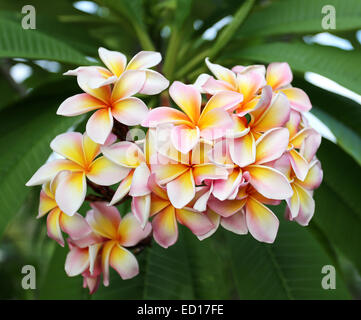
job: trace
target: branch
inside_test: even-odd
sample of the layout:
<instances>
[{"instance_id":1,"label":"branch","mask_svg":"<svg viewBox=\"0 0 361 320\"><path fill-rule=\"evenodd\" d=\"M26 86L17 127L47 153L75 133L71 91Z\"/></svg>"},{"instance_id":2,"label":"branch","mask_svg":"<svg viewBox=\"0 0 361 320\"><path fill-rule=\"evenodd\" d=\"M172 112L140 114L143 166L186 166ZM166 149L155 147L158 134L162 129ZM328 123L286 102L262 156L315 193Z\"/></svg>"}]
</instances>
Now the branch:
<instances>
[{"instance_id":1,"label":"branch","mask_svg":"<svg viewBox=\"0 0 361 320\"><path fill-rule=\"evenodd\" d=\"M100 201L105 201L110 202L113 197L115 193L116 192L109 187L107 186L101 186L94 183L89 180L88 179L87 183L94 191L102 196L103 197L95 196L95 197L103 199ZM93 196L94 195L90 195L86 197Z\"/></svg>"},{"instance_id":2,"label":"branch","mask_svg":"<svg viewBox=\"0 0 361 320\"><path fill-rule=\"evenodd\" d=\"M107 202L107 198L91 194L89 196L88 194L85 198L86 201L93 202L100 201Z\"/></svg>"},{"instance_id":3,"label":"branch","mask_svg":"<svg viewBox=\"0 0 361 320\"><path fill-rule=\"evenodd\" d=\"M87 180L87 183L90 188L94 191L100 195L87 195L85 199L85 200L90 201L99 201L110 202L114 196L115 192L114 190L107 186L101 186L96 184L89 180ZM122 199L113 205L117 206L126 201L129 197L127 196Z\"/></svg>"},{"instance_id":4,"label":"branch","mask_svg":"<svg viewBox=\"0 0 361 320\"><path fill-rule=\"evenodd\" d=\"M129 130L128 126L125 125L117 121L115 121L113 125L112 133L116 135L119 140L124 141L126 140L127 134Z\"/></svg>"}]
</instances>

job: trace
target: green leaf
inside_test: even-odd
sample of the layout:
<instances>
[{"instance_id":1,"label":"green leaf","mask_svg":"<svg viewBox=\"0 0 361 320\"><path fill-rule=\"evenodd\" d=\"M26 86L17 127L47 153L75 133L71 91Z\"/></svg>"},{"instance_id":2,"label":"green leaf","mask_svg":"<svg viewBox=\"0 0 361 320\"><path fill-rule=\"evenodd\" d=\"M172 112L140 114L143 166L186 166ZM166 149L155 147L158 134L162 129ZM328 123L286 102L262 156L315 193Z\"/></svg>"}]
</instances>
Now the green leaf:
<instances>
[{"instance_id":1,"label":"green leaf","mask_svg":"<svg viewBox=\"0 0 361 320\"><path fill-rule=\"evenodd\" d=\"M295 33L303 33L326 32L322 27L322 19L327 15L321 11L324 6L330 5L334 6L336 14L336 32L347 30L356 29L361 27L361 2L356 0L283 0L269 2L261 6L251 14L249 16L242 27L237 34L237 37L243 38L245 37L264 36Z\"/></svg>"},{"instance_id":2,"label":"green leaf","mask_svg":"<svg viewBox=\"0 0 361 320\"><path fill-rule=\"evenodd\" d=\"M223 56L232 59L232 62L237 63L237 59L248 59L252 61L257 61L265 63L269 63L278 61L282 61L288 62L293 70L303 73L309 71L317 73L329 78L346 87L360 94L361 94L361 69L356 67L361 64L361 55L355 51L346 51L331 47L316 45L308 45L300 42L288 43L275 42L271 43L248 47L235 50L230 54Z\"/></svg>"},{"instance_id":3,"label":"green leaf","mask_svg":"<svg viewBox=\"0 0 361 320\"><path fill-rule=\"evenodd\" d=\"M23 29L20 23L0 16L0 57L7 57L35 59L40 59L53 60L76 65L86 65L90 64L83 54L77 51L65 43L49 36L37 30L27 29L28 30Z\"/></svg>"},{"instance_id":4,"label":"green leaf","mask_svg":"<svg viewBox=\"0 0 361 320\"><path fill-rule=\"evenodd\" d=\"M60 81L40 88L27 98L20 101L0 111L0 147L3 151L0 160L0 200L1 204L0 213L0 235L2 234L6 226L20 207L30 190L25 184L35 172L47 159L51 152L49 145L50 141L57 135L69 129L77 120L77 118L60 117L56 115L57 106L71 93L73 93L73 81L69 80L67 81ZM52 92L56 91L56 97ZM58 91L61 87L62 91Z\"/></svg>"},{"instance_id":5,"label":"green leaf","mask_svg":"<svg viewBox=\"0 0 361 320\"><path fill-rule=\"evenodd\" d=\"M106 6L110 9L114 9L115 11L119 13L126 18L133 27L144 50L155 51L155 48L148 34L146 26L144 21L144 17L143 0L131 0L133 1L123 0L114 1L108 0L98 0L97 2L102 5Z\"/></svg>"},{"instance_id":6,"label":"green leaf","mask_svg":"<svg viewBox=\"0 0 361 320\"><path fill-rule=\"evenodd\" d=\"M221 50L225 46L226 46L233 36L237 29L243 22L247 16L251 9L254 4L255 0L245 0L235 14L231 22L225 27L217 38L214 44L211 48L207 49L194 57L189 63L185 65L177 75L178 77L182 77L191 71L201 62L207 57L211 59L217 55Z\"/></svg>"},{"instance_id":7,"label":"green leaf","mask_svg":"<svg viewBox=\"0 0 361 320\"><path fill-rule=\"evenodd\" d=\"M84 299L88 299L88 293L82 286L82 277L68 277L65 272L64 268L66 256L69 250L68 248L62 248L59 244L54 242L53 253L47 267L43 272L45 274L42 278L35 292L37 299L46 300L54 300L59 299L63 300Z\"/></svg>"},{"instance_id":8,"label":"green leaf","mask_svg":"<svg viewBox=\"0 0 361 320\"><path fill-rule=\"evenodd\" d=\"M89 56L93 56L100 44L98 40L93 37L91 33L93 29L98 29L101 24L105 24L105 21L98 17L84 13L77 13L78 20L72 21L65 16L58 16L55 12L42 14L36 11L36 30L52 38L57 40L82 53L87 53ZM17 10L11 11L0 11L0 19L3 18L20 25L24 14ZM38 8L37 4L33 5ZM89 21L85 20L87 17Z\"/></svg>"},{"instance_id":9,"label":"green leaf","mask_svg":"<svg viewBox=\"0 0 361 320\"><path fill-rule=\"evenodd\" d=\"M243 23L253 6L256 0L245 0L239 8L235 14L231 22L224 29L216 40L215 44L213 46L210 50L209 54L210 58L212 58L217 55L220 51L231 39L234 35L236 31L239 27Z\"/></svg>"},{"instance_id":10,"label":"green leaf","mask_svg":"<svg viewBox=\"0 0 361 320\"><path fill-rule=\"evenodd\" d=\"M360 166L361 164L361 109L359 104L352 100L347 98L320 88L313 85L301 79L297 78L293 83L294 86L301 88L308 94L313 105L311 112L315 115L330 128L337 140L337 144L356 160Z\"/></svg>"},{"instance_id":11,"label":"green leaf","mask_svg":"<svg viewBox=\"0 0 361 320\"><path fill-rule=\"evenodd\" d=\"M5 107L10 103L15 101L19 96L19 94L16 90L14 86L11 85L14 83L12 79L9 79L8 73L6 68L5 67L3 62L0 62L4 65L0 67L0 72L3 72L3 74L0 73L0 92L5 92L8 94L3 94L0 103L0 109L4 108Z\"/></svg>"},{"instance_id":12,"label":"green leaf","mask_svg":"<svg viewBox=\"0 0 361 320\"><path fill-rule=\"evenodd\" d=\"M227 244L231 251L232 272L236 275L235 279L239 297L243 299L346 299L350 298L342 278L338 276L336 290L324 290L321 286L322 277L321 270L324 265L333 264L330 258L309 231L307 227L302 227L293 222L285 221L282 217L282 208L278 207L272 210L279 213L280 223L278 235L274 244L262 244L249 237L239 238L231 233L227 233Z\"/></svg>"},{"instance_id":13,"label":"green leaf","mask_svg":"<svg viewBox=\"0 0 361 320\"><path fill-rule=\"evenodd\" d=\"M359 245L361 242L361 201L359 189L359 185L361 177L361 169L354 160L341 150L337 145L325 140L322 143L317 155L321 161L324 173L324 178L321 187L315 192L316 210L314 219L318 226L332 243L350 260L354 263L355 267L361 272L361 257L359 253Z\"/></svg>"},{"instance_id":14,"label":"green leaf","mask_svg":"<svg viewBox=\"0 0 361 320\"><path fill-rule=\"evenodd\" d=\"M177 57L179 53L179 49L183 35L182 28L185 22L189 15L192 5L193 0L176 0L176 6L174 10L174 22L171 29L171 36L168 45L166 55L165 54L164 71L165 75L169 78L171 78L177 61Z\"/></svg>"}]
</instances>

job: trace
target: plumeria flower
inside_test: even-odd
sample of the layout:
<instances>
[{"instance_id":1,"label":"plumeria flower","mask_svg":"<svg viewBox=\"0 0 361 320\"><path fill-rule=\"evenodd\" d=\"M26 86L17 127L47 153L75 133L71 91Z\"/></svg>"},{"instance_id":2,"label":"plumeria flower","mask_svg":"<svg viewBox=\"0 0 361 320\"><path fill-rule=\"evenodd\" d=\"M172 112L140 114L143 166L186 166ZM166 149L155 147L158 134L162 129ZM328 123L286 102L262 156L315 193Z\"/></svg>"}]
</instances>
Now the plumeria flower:
<instances>
[{"instance_id":1,"label":"plumeria flower","mask_svg":"<svg viewBox=\"0 0 361 320\"><path fill-rule=\"evenodd\" d=\"M242 95L236 92L228 91L220 92L212 97L207 103L201 112L201 93L192 85L186 85L177 81L170 86L169 94L182 111L177 110L169 107L159 107L151 110L146 118L142 123L142 126L153 128L166 123L170 123L174 124L171 135L172 141L176 149L185 154L189 152L202 138L210 140L216 139L224 135L226 131L232 124L232 119L226 110L232 109L242 101Z\"/></svg>"},{"instance_id":2,"label":"plumeria flower","mask_svg":"<svg viewBox=\"0 0 361 320\"><path fill-rule=\"evenodd\" d=\"M301 149L306 139L311 136L314 136L319 143L315 142L318 148L320 141L320 136L317 131L310 127L304 127L305 124L301 122L302 117L300 113L296 111L292 110L290 115L290 119L285 125L288 129L290 133L290 139L288 149L288 156L294 172L299 180L303 181L308 173L309 167L309 162L302 154Z\"/></svg>"},{"instance_id":3,"label":"plumeria flower","mask_svg":"<svg viewBox=\"0 0 361 320\"><path fill-rule=\"evenodd\" d=\"M286 154L279 159L275 161L274 166L284 173L288 178L291 184L293 191L293 195L286 200L287 204L286 217L290 220L294 220L303 226L306 226L312 218L315 210L315 203L312 196L313 190L319 187L323 178L323 173L320 162L315 158L315 154L320 143L321 137L319 134L315 134L310 136L304 141L301 152L309 164L309 169L306 176L303 180L298 179Z\"/></svg>"},{"instance_id":4,"label":"plumeria flower","mask_svg":"<svg viewBox=\"0 0 361 320\"><path fill-rule=\"evenodd\" d=\"M223 140L216 143L213 149L209 154L211 161L218 165L227 167L230 172L227 179L214 181L212 194L221 201L228 199L233 196L235 197L239 187L248 182L261 194L266 198L279 200L286 199L292 195L292 190L286 177L279 171L265 164L277 159L287 150L289 135L287 128L275 128L269 130L260 137L255 144L255 161L249 165L240 167L237 163L234 162L230 150L236 146L230 145L230 140Z\"/></svg>"},{"instance_id":5,"label":"plumeria flower","mask_svg":"<svg viewBox=\"0 0 361 320\"><path fill-rule=\"evenodd\" d=\"M40 193L39 212L37 218L42 217L48 213L47 220L47 232L48 236L58 242L62 246L64 246L64 239L62 235L62 231L68 234L71 239L77 240L81 238L90 241L97 241L97 238L93 236L91 229L80 214L76 213L74 215L70 216L64 213L59 207L55 199L55 192L62 179L67 178L67 173L63 171L57 174L53 180L44 184Z\"/></svg>"},{"instance_id":6,"label":"plumeria flower","mask_svg":"<svg viewBox=\"0 0 361 320\"><path fill-rule=\"evenodd\" d=\"M109 286L109 265L118 272L122 279L131 279L139 273L139 266L135 256L125 248L134 246L149 235L151 231L151 226L149 222L143 230L133 214L129 213L122 218L116 208L103 202L95 202L91 204L92 210L88 211L85 220L90 226L94 234L102 240L92 244L87 247L81 248L72 242L71 250L67 258L65 267L66 271L69 276L75 276L81 274L86 278L99 276L99 259L102 274L103 272L103 285Z\"/></svg>"},{"instance_id":7,"label":"plumeria flower","mask_svg":"<svg viewBox=\"0 0 361 320\"><path fill-rule=\"evenodd\" d=\"M266 69L264 65L251 65L247 66L237 65L231 68L232 71L237 74L237 73L241 73L251 71L257 72L264 77L265 77L266 71Z\"/></svg>"},{"instance_id":8,"label":"plumeria flower","mask_svg":"<svg viewBox=\"0 0 361 320\"><path fill-rule=\"evenodd\" d=\"M145 74L145 78L139 93L143 94L152 95L160 93L168 87L169 81L161 74L153 70L149 69L157 65L161 62L162 58L160 52L146 51L142 51L138 53L132 58L127 65L127 57L122 53L115 51L111 51L101 47L98 49L99 57L107 68L96 66L77 67L77 69L67 71L64 75L75 75L81 83L86 82L90 88L95 89L110 84L114 83L128 70L142 70Z\"/></svg>"},{"instance_id":9,"label":"plumeria flower","mask_svg":"<svg viewBox=\"0 0 361 320\"><path fill-rule=\"evenodd\" d=\"M198 237L199 240L203 240L213 235L218 229L221 226L226 230L239 235L244 235L248 234L248 230L244 210L241 209L239 212L228 217L221 216L212 210L213 209L208 208L206 214L208 218L213 222L214 228L212 229L206 234Z\"/></svg>"},{"instance_id":10,"label":"plumeria flower","mask_svg":"<svg viewBox=\"0 0 361 320\"><path fill-rule=\"evenodd\" d=\"M230 144L231 148L229 150L232 161L241 167L243 167L253 163L256 161L256 141L266 131L276 128L283 127L290 117L290 108L288 100L283 93L275 94L269 104L262 106L250 113L250 121L245 117L233 117L234 124L232 128L233 132L229 137L233 140Z\"/></svg>"},{"instance_id":11,"label":"plumeria flower","mask_svg":"<svg viewBox=\"0 0 361 320\"><path fill-rule=\"evenodd\" d=\"M195 206L202 206L206 207L206 215L212 222L214 226L208 233L197 237L201 240L210 237L218 229L220 225L225 229L234 233L241 235L247 234L249 230L255 239L262 242L273 243L276 237L279 223L277 218L270 209L263 204L272 205L278 205L281 200L269 199L263 196L246 180L238 189L235 197L221 201L212 195L208 190L212 190L212 185L199 188L196 198Z\"/></svg>"},{"instance_id":12,"label":"plumeria flower","mask_svg":"<svg viewBox=\"0 0 361 320\"><path fill-rule=\"evenodd\" d=\"M115 164L111 161L102 156L97 157L100 153L100 145L91 140L87 134L83 134L76 132L69 132L57 136L51 143L50 146L54 152L64 157L66 159L57 159L44 164L25 185L29 186L40 185L49 181L56 176L56 174L62 171L68 171L57 185L55 192L55 200L61 211L70 216L74 214L80 207L84 201L87 189L87 185L86 178L99 185L108 186L117 183L127 175L128 171L124 168ZM108 143L114 140L115 136L110 136Z\"/></svg>"},{"instance_id":13,"label":"plumeria flower","mask_svg":"<svg viewBox=\"0 0 361 320\"><path fill-rule=\"evenodd\" d=\"M239 234L245 234L248 230L255 239L262 242L273 243L277 235L279 225L279 221L275 214L264 204L275 205L279 204L279 200L269 199L263 196L249 183L239 189L235 200L232 200L220 201L214 198L209 201L209 206L213 212L209 214L213 216L213 224L219 219L222 219L222 226ZM233 202L237 201L237 206L239 210L235 213L230 213L228 206L230 205L234 206L234 204L230 204L231 201ZM217 213L220 217L216 218L213 213Z\"/></svg>"},{"instance_id":14,"label":"plumeria flower","mask_svg":"<svg viewBox=\"0 0 361 320\"><path fill-rule=\"evenodd\" d=\"M147 223L144 230L132 213L127 213L122 219L118 210L114 207L102 202L96 202L91 204L92 210L88 211L86 218L94 233L104 239L99 248L101 251L101 264L103 275L103 282L106 287L109 283L109 265L118 272L122 279L131 279L139 273L139 268L138 263L135 257L126 247L131 247L136 245L150 234L151 230L151 224Z\"/></svg>"},{"instance_id":15,"label":"plumeria flower","mask_svg":"<svg viewBox=\"0 0 361 320\"><path fill-rule=\"evenodd\" d=\"M268 85L270 85L275 92L281 91L285 94L290 102L291 107L295 110L301 112L305 112L309 111L312 107L310 100L306 93L301 89L292 87L291 83L293 79L293 75L290 67L288 63L284 62L282 63L276 62L270 64L267 68L266 77L266 81Z\"/></svg>"},{"instance_id":16,"label":"plumeria flower","mask_svg":"<svg viewBox=\"0 0 361 320\"><path fill-rule=\"evenodd\" d=\"M163 186L166 186L167 194L170 201L174 207L180 209L187 205L194 198L196 190L196 186L202 185L205 180L223 180L227 179L228 173L226 168L218 166L210 161L207 155L210 150L211 146L205 143L198 143L197 145L186 157L174 148L170 143L167 149L158 151L158 162L151 162L151 172L155 174L158 183Z\"/></svg>"},{"instance_id":17,"label":"plumeria flower","mask_svg":"<svg viewBox=\"0 0 361 320\"><path fill-rule=\"evenodd\" d=\"M132 96L138 93L143 87L146 76L145 72L140 70L128 70L121 75L112 88L108 85L93 89L83 77L77 77L80 88L86 93L77 94L66 99L58 108L57 114L65 116L75 116L86 113L90 111L95 111L89 119L86 126L86 132L93 141L103 145L113 129L113 117L121 123L131 126L140 124L146 116L148 112L148 108L142 100Z\"/></svg>"},{"instance_id":18,"label":"plumeria flower","mask_svg":"<svg viewBox=\"0 0 361 320\"><path fill-rule=\"evenodd\" d=\"M121 166L128 173L119 185L110 203L112 205L123 199L128 193L132 198L132 210L134 214L143 227L144 227L148 220L150 209L150 191L147 184L150 173L143 151L134 143L126 141L122 141L109 146L104 146L101 150L105 157L117 165Z\"/></svg>"},{"instance_id":19,"label":"plumeria flower","mask_svg":"<svg viewBox=\"0 0 361 320\"><path fill-rule=\"evenodd\" d=\"M192 202L194 209L198 211L204 212L211 221L213 223L214 227L205 234L201 235L197 235L199 240L203 240L209 237L214 234L220 225L225 229L234 233L241 235L247 234L248 232L245 221L245 216L242 214L237 214L242 208L244 204L237 200L233 199L222 202L224 205L222 209L222 215L218 214L210 208L209 203L217 205L217 199L212 195L213 187L213 181L206 181L204 186L197 187L197 190L195 198Z\"/></svg>"},{"instance_id":20,"label":"plumeria flower","mask_svg":"<svg viewBox=\"0 0 361 320\"><path fill-rule=\"evenodd\" d=\"M98 289L100 282L100 276L102 272L101 265L101 256L98 254L101 244L98 243L96 244L84 247L79 247L70 240L68 240L68 243L70 250L66 258L65 265L65 270L68 276L71 277L76 276L81 274L83 277L83 287L89 289L89 293L92 294Z\"/></svg>"},{"instance_id":21,"label":"plumeria flower","mask_svg":"<svg viewBox=\"0 0 361 320\"><path fill-rule=\"evenodd\" d=\"M201 213L191 208L186 206L182 208L175 208L170 201L166 189L158 184L156 180L155 174L152 174L148 182L149 187L152 191L151 198L151 216L154 217L152 221L153 232L153 236L156 242L163 247L166 248L174 244L178 238L178 228L177 221L190 229L195 235L200 236L208 233L214 227L212 223L204 213Z\"/></svg>"},{"instance_id":22,"label":"plumeria flower","mask_svg":"<svg viewBox=\"0 0 361 320\"><path fill-rule=\"evenodd\" d=\"M270 87L267 89L262 90L262 95L259 95L261 89L266 86L265 76L255 67L244 68L240 71L240 67L230 70L220 65L211 63L208 58L205 59L206 63L208 67L215 76L216 78L204 74L199 77L195 85L201 88L201 92L207 93L213 95L221 91L232 91L241 93L243 97L243 101L236 107L236 112L240 117L262 106L267 105L272 97L272 91Z\"/></svg>"},{"instance_id":23,"label":"plumeria flower","mask_svg":"<svg viewBox=\"0 0 361 320\"><path fill-rule=\"evenodd\" d=\"M94 267L94 270L92 275L89 270L89 269L84 271L82 274L83 278L83 288L88 288L89 290L89 294L92 294L96 292L99 286L100 282L101 267L100 266L100 259L97 259L96 267Z\"/></svg>"}]
</instances>

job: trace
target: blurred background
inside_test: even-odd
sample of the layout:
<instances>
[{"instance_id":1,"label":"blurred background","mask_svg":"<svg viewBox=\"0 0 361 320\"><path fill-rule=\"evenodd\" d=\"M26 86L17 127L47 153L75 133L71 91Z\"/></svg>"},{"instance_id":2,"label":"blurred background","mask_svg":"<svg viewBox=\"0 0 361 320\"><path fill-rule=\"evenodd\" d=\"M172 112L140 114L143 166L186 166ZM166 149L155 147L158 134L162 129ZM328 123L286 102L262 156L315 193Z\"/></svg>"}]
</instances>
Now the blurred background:
<instances>
[{"instance_id":1,"label":"blurred background","mask_svg":"<svg viewBox=\"0 0 361 320\"><path fill-rule=\"evenodd\" d=\"M361 0L158 0L44 1L2 0L0 6L0 288L0 299L361 299L361 195L360 191L361 171ZM278 237L274 245L261 244L249 236L238 236L219 230L213 238L200 242L182 228L179 242L167 251L154 244L139 255L141 274L134 279L123 281L113 273L110 287L101 289L91 297L81 286L81 277L67 278L63 265L68 251L47 237L45 219L36 220L40 188L26 188L25 183L40 165L51 156L49 142L58 134L68 130L84 131L85 117L69 118L56 116L57 107L66 97L80 92L74 78L61 75L66 71L80 65L100 64L96 51L100 46L123 52L129 59L140 50L154 50L162 52L163 60L160 69L170 81L178 80L192 84L200 73L207 72L204 62L205 57L228 67L253 63L288 62L294 72L294 85L309 93L313 108L307 116L311 125L325 137L318 154L324 170L324 182L315 193L316 211L310 226L305 228L283 220L283 207L277 210L281 223ZM24 290L21 285L23 265L33 265L36 269L36 290ZM321 285L324 265L333 265L337 271L336 289L324 290ZM21 13L25 4L35 7L36 29L24 29L21 22L28 12ZM159 97L145 97L148 107L160 105ZM123 213L130 209L125 204L120 209ZM81 213L89 209L85 204Z\"/></svg>"}]
</instances>

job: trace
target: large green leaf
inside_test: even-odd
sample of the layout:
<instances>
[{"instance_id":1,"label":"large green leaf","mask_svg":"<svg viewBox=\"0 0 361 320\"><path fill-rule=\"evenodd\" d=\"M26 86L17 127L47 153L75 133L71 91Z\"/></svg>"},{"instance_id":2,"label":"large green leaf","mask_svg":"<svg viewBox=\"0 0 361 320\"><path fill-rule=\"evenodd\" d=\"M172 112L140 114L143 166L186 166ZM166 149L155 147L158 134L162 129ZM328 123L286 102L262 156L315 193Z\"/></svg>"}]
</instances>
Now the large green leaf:
<instances>
[{"instance_id":1,"label":"large green leaf","mask_svg":"<svg viewBox=\"0 0 361 320\"><path fill-rule=\"evenodd\" d=\"M182 38L185 36L183 31L183 27L185 22L189 16L193 1L191 0L176 0L176 5L174 9L174 14L172 26L171 31L171 36L167 48L164 65L164 73L168 78L172 77L173 71L175 68L177 60L179 54L179 50Z\"/></svg>"},{"instance_id":2,"label":"large green leaf","mask_svg":"<svg viewBox=\"0 0 361 320\"><path fill-rule=\"evenodd\" d=\"M290 43L285 43L277 42L275 43L263 44L255 46L241 48L230 53L227 56L232 59L232 63L237 63L237 59L245 59L267 63L282 61L288 62L293 70L303 73L309 71L317 73L329 78L350 89L360 94L361 92L361 69L357 67L361 64L361 56L359 52L355 51L346 51L336 48L317 45L308 45L300 42Z\"/></svg>"},{"instance_id":3,"label":"large green leaf","mask_svg":"<svg viewBox=\"0 0 361 320\"><path fill-rule=\"evenodd\" d=\"M16 91L15 87L10 84L7 71L5 69L5 74L4 75L0 75L0 92L5 92L8 94L3 94L2 98L0 102L0 109L1 109L6 106L10 103L16 100L19 96L19 92ZM13 85L13 80L12 83Z\"/></svg>"},{"instance_id":4,"label":"large green leaf","mask_svg":"<svg viewBox=\"0 0 361 320\"><path fill-rule=\"evenodd\" d=\"M0 236L8 223L20 207L30 189L24 185L39 167L44 163L51 153L49 146L50 141L57 135L67 130L75 123L77 118L60 117L56 115L56 111L59 104L69 95L73 92L73 80L56 82L40 88L27 98L16 103L0 111L0 148L3 150L0 158L0 200L1 204L0 213ZM60 87L63 92L58 92Z\"/></svg>"},{"instance_id":5,"label":"large green leaf","mask_svg":"<svg viewBox=\"0 0 361 320\"><path fill-rule=\"evenodd\" d=\"M349 154L361 165L361 108L359 104L352 100L347 98L320 88L313 85L301 79L297 78L293 83L294 86L302 88L309 96L313 105L313 109L310 111L328 126L335 136L337 140L337 144Z\"/></svg>"},{"instance_id":6,"label":"large green leaf","mask_svg":"<svg viewBox=\"0 0 361 320\"><path fill-rule=\"evenodd\" d=\"M83 54L74 49L67 44L57 39L51 37L37 30L27 29L23 29L19 21L16 21L0 16L0 57L28 58L29 59L39 59L54 60L71 64L79 65L90 64Z\"/></svg>"},{"instance_id":7,"label":"large green leaf","mask_svg":"<svg viewBox=\"0 0 361 320\"><path fill-rule=\"evenodd\" d=\"M321 270L324 265L334 264L321 248L319 244L306 227L301 227L295 223L281 220L279 233L275 243L271 245L258 243L249 236L243 240L238 238L232 234L227 233L227 243L231 250L231 262L239 296L243 299L343 299L349 297L341 276L337 278L337 290L324 290L321 285L322 276Z\"/></svg>"},{"instance_id":8,"label":"large green leaf","mask_svg":"<svg viewBox=\"0 0 361 320\"><path fill-rule=\"evenodd\" d=\"M228 42L229 42L236 32L237 28L241 26L248 15L254 4L256 0L245 0L235 13L232 20L224 29L217 38L214 44L209 52L209 56L212 58L218 54Z\"/></svg>"},{"instance_id":9,"label":"large green leaf","mask_svg":"<svg viewBox=\"0 0 361 320\"><path fill-rule=\"evenodd\" d=\"M71 18L74 16L62 16L58 17L59 12L53 11L54 12L41 13L41 10L36 12L36 30L52 38L57 40L82 53L88 53L89 56L93 56L100 44L100 43L96 38L91 35L91 31L97 28L101 25L107 25L108 23L99 17L94 16L84 13L77 13L78 20ZM4 11L6 10L0 12L0 18L6 19L20 25L24 15L17 10L11 11ZM33 5L37 8L39 7L34 3Z\"/></svg>"},{"instance_id":10,"label":"large green leaf","mask_svg":"<svg viewBox=\"0 0 361 320\"><path fill-rule=\"evenodd\" d=\"M361 202L359 185L361 177L361 169L354 160L345 153L336 145L326 140L322 142L321 146L318 152L318 156L321 161L324 173L324 177L323 182L319 190L315 192L316 210L314 220L330 241L350 260L354 263L355 267L361 272L361 259L359 245L361 242Z\"/></svg>"},{"instance_id":11,"label":"large green leaf","mask_svg":"<svg viewBox=\"0 0 361 320\"><path fill-rule=\"evenodd\" d=\"M37 299L47 300L62 299L60 300L83 299L88 298L87 292L82 286L82 281L81 277L67 277L64 268L66 256L68 252L68 249L62 247L54 242L53 253L46 269L41 270L44 272L43 277L41 277L35 294Z\"/></svg>"},{"instance_id":12,"label":"large green leaf","mask_svg":"<svg viewBox=\"0 0 361 320\"><path fill-rule=\"evenodd\" d=\"M357 161L360 166L361 164L361 137L354 131L349 127L348 127L342 122L338 119L334 117L329 113L317 107L313 107L312 113L317 116L320 120L324 122L332 132L335 135L337 144L341 147L348 153Z\"/></svg>"},{"instance_id":13,"label":"large green leaf","mask_svg":"<svg viewBox=\"0 0 361 320\"><path fill-rule=\"evenodd\" d=\"M336 14L336 31L340 31L361 28L361 2L357 0L282 0L280 1L274 1L261 5L259 9L254 11L247 19L244 24L239 30L236 37L246 37L263 36L296 33L308 33L329 31L322 28L322 19L326 14L321 13L324 6L330 5L334 6Z\"/></svg>"},{"instance_id":14,"label":"large green leaf","mask_svg":"<svg viewBox=\"0 0 361 320\"><path fill-rule=\"evenodd\" d=\"M127 19L134 29L142 46L146 50L155 50L154 46L148 34L147 29L145 22L144 16L145 16L142 0L131 0L133 1L123 0L114 1L108 0L97 0L96 2L107 7L112 10L120 14Z\"/></svg>"}]
</instances>

